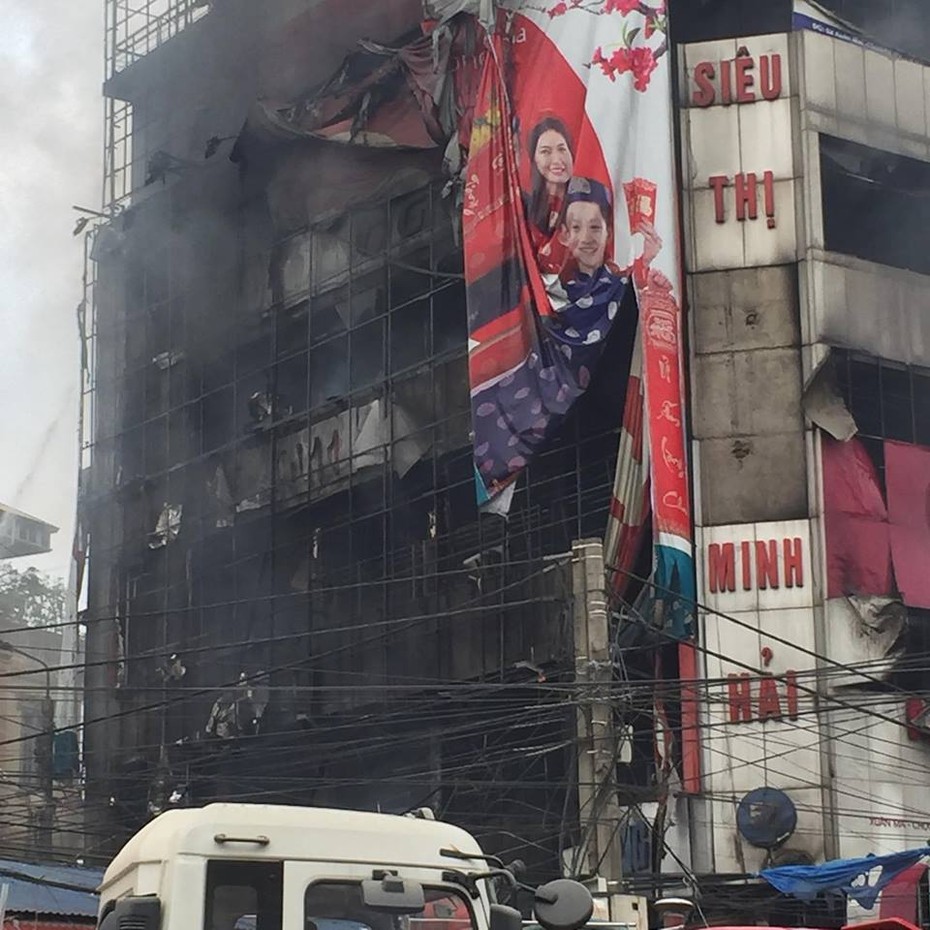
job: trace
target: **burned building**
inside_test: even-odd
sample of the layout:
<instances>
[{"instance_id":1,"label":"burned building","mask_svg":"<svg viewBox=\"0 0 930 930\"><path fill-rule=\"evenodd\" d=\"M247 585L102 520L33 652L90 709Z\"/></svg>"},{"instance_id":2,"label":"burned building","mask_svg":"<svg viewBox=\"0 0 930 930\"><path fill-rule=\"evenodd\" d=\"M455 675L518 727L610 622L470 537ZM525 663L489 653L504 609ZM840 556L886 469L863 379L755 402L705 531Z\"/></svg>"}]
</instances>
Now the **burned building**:
<instances>
[{"instance_id":1,"label":"burned building","mask_svg":"<svg viewBox=\"0 0 930 930\"><path fill-rule=\"evenodd\" d=\"M501 850L515 849L553 869L563 831L576 707L557 684L574 672L569 561L574 541L604 534L614 473L624 385L599 376L515 494L508 519L478 512L473 471L463 255L454 197L444 196L443 152L349 148L324 140L282 138L252 115L259 100L296 101L331 77L363 36L399 41L419 26L420 3L360 4L355 16L329 5L299 2L133 3L109 2L106 199L113 216L92 237L93 361L92 469L85 500L90 538L86 719L87 816L102 855L160 808L220 798L403 810L428 805L474 829ZM621 339L607 348L621 363L630 347Z\"/></svg>"},{"instance_id":2,"label":"burned building","mask_svg":"<svg viewBox=\"0 0 930 930\"><path fill-rule=\"evenodd\" d=\"M89 473L83 504L90 541L85 727L89 853L103 856L150 816L169 806L227 799L404 810L426 806L474 831L492 852L525 858L538 873L602 874L624 891L703 890L727 920L774 898L770 888L744 882L764 864L888 850L904 841L930 786L904 786L885 756L906 753L911 774L926 762L921 669L926 589L909 551L925 553L923 528L901 521L903 474L924 474L927 265L921 237L927 162L930 26L923 3L902 3L885 18L863 3L606 3L604 14L645 17L647 30L623 32L623 48L598 45L584 65L536 87L542 110L588 80L643 93L668 68L677 115L645 133L646 156L677 148L678 184L662 190L634 172L596 179L632 130L592 105L574 135L556 117L529 121L493 86L486 111L466 112L493 4L428 4L428 28L419 1L344 6L307 0L108 0L105 220L91 233L88 270ZM512 332L480 311L476 267L521 308L536 278L520 279L518 236L479 250L481 189L509 161L516 177L544 132L559 134L584 175L543 218L554 232L574 202L630 220L604 236L643 251L604 262L604 326L595 367L578 366L592 332L565 332L561 388L575 401L519 427L513 410L475 403L487 383L523 391L519 365L481 355ZM593 11L554 1L535 11L540 32ZM773 837L751 829L761 797L792 823ZM508 37L514 87L532 67L527 34ZM681 227L655 243L652 218L680 209ZM494 459L493 422L512 431L512 458ZM686 275L685 328L673 294L680 246ZM837 763L870 752L872 775L862 780ZM559 278L561 308L594 309ZM886 542L871 549L852 528L867 526ZM680 376L688 397L659 395ZM590 581L606 560L606 594ZM865 715L867 738L851 728L850 715ZM571 149L602 130L601 148ZM515 144L492 148L503 125ZM868 797L868 811L850 810L851 797ZM456 12L469 27L442 32ZM593 614L609 636L590 638ZM463 149L476 173L462 178Z\"/></svg>"}]
</instances>

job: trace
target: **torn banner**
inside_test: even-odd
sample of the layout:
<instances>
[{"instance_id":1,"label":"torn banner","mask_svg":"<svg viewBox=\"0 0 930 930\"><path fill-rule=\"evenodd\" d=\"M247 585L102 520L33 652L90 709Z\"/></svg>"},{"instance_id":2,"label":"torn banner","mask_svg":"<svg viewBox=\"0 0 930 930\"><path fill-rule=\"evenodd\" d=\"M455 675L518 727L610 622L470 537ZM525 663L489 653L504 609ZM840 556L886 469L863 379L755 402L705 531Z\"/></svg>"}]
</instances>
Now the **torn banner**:
<instances>
[{"instance_id":1,"label":"torn banner","mask_svg":"<svg viewBox=\"0 0 930 930\"><path fill-rule=\"evenodd\" d=\"M678 636L688 633L694 597L690 506L684 432L679 256L667 12L663 0L546 0L542 6L521 0L499 3L450 0L432 21L414 41L394 50L367 42L320 92L287 107L261 107L247 126L256 138L321 140L408 157L444 153L461 199L469 322L469 369L474 431L474 476L479 503L506 514L518 475L559 430L576 399L587 389L613 326L636 333L633 370L614 373L627 385L625 410L617 412L621 438L605 552L618 593L632 570L650 512L655 540L655 607Z\"/></svg>"},{"instance_id":2,"label":"torn banner","mask_svg":"<svg viewBox=\"0 0 930 930\"><path fill-rule=\"evenodd\" d=\"M906 606L930 610L930 573L926 571L930 550L930 448L886 440L881 447L887 502L886 506L878 471L863 442L855 438L843 444L825 436L822 443L824 487L824 515L828 572L827 594L831 598L850 596L887 596L898 592Z\"/></svg>"},{"instance_id":3,"label":"torn banner","mask_svg":"<svg viewBox=\"0 0 930 930\"><path fill-rule=\"evenodd\" d=\"M636 546L629 544L647 515L645 484L648 475L656 545L656 582L683 603L693 600L691 528L684 431L679 267L670 79L664 3L569 0L542 9L519 2L500 12L493 34L488 36L470 136L465 179L463 218L470 333L469 356L478 498L484 504L503 492L561 426L574 401L586 390L612 327L638 328L639 372L616 373L629 380L631 399L642 407L624 411L623 434L607 549L619 570L630 569ZM635 290L639 319L626 295Z\"/></svg>"},{"instance_id":4,"label":"torn banner","mask_svg":"<svg viewBox=\"0 0 930 930\"><path fill-rule=\"evenodd\" d=\"M813 900L819 893L833 891L843 892L866 909L873 908L880 893L896 876L930 854L930 847L924 846L916 849L880 856L871 855L859 858L834 860L811 866L785 866L767 869L759 873L764 880L783 893L795 896L803 900Z\"/></svg>"}]
</instances>

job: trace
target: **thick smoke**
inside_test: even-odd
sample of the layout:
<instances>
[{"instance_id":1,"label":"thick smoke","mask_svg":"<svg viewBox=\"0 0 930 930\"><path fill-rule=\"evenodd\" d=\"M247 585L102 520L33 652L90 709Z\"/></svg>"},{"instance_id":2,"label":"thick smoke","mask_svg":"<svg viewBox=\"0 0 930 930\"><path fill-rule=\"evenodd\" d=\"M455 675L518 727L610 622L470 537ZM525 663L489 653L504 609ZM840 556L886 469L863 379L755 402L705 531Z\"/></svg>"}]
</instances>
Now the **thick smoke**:
<instances>
[{"instance_id":1,"label":"thick smoke","mask_svg":"<svg viewBox=\"0 0 930 930\"><path fill-rule=\"evenodd\" d=\"M74 310L81 297L82 241L71 237L76 215L70 205L100 206L102 111L100 88L103 71L102 2L63 0L0 0L4 32L0 53L0 86L4 87L0 152L0 330L3 334L3 353L0 365L4 455L0 459L0 500L61 526L53 555L35 560L35 565L58 574L66 573L74 506L79 350Z\"/></svg>"},{"instance_id":2,"label":"thick smoke","mask_svg":"<svg viewBox=\"0 0 930 930\"><path fill-rule=\"evenodd\" d=\"M927 42L930 37L930 5L924 0L886 0L882 2L864 2L860 0L818 0L820 5L833 12L861 30L869 38L889 48L914 55L922 59L926 57Z\"/></svg>"}]
</instances>

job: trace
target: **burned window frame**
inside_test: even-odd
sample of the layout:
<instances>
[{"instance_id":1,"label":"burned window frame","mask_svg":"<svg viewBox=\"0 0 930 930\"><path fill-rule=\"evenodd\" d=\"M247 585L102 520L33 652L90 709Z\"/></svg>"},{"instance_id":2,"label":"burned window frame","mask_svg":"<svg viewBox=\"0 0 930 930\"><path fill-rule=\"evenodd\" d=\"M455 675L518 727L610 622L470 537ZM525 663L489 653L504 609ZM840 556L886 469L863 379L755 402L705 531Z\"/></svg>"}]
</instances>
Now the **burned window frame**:
<instances>
[{"instance_id":1,"label":"burned window frame","mask_svg":"<svg viewBox=\"0 0 930 930\"><path fill-rule=\"evenodd\" d=\"M458 605L498 591L475 615L475 629L487 643L482 662L517 649L533 629L557 620L558 603L535 609L525 622L503 623L521 616L518 604L543 583L526 581L542 558L569 551L573 540L603 533L608 521L626 384L614 372L628 368L633 336L616 327L590 387L551 444L532 462L516 491L509 518L480 514L475 496L462 247L453 234L449 205L430 184L431 220L445 238L440 249L432 227L419 239L402 235L387 245L382 264L409 274L408 249L430 249L431 320L439 310L458 313L456 337L436 339L437 326L420 355L374 382L317 407L310 403L310 360L315 294L312 287L243 288L242 275L233 274L220 295L198 302L197 295L220 279L178 281L176 296L185 315L182 333L201 344L159 375L167 379L184 376L194 399L184 408L159 411L162 417L193 410L186 446L165 449L165 468L149 475L140 464L149 422L170 445L170 426L151 420L127 421L115 439L118 446L134 435L141 444L138 472L123 490L119 612L127 645L126 693L171 695L180 684L163 676L164 657L187 649L183 688L214 687L248 669L276 667L294 658L292 638L336 616L367 620L420 614L439 597ZM247 510L236 511L242 496L234 469L264 448L269 461L313 423L370 401L393 398L410 407L419 394L428 412L421 425L429 447L403 475L394 473L395 450L360 473L349 472L331 495L275 479ZM412 631L362 649L375 662L394 669L401 656L424 655L432 663L452 662L450 648L440 636L414 637ZM138 725L149 741L190 739L192 719L201 727L210 708L193 692L165 718L153 711ZM261 224L246 205L249 226L237 232L235 261L241 273L252 255L268 268L279 241L261 234ZM150 549L151 534L165 505L184 507L178 534L166 545ZM425 287L407 279L406 298L380 308L387 342L392 318L422 300ZM305 403L278 397L290 367L306 373ZM332 675L345 674L355 659L330 637L315 637L312 646L339 654ZM246 407L255 392L269 392L267 419L249 422ZM283 677L297 686L329 681L315 673L296 672ZM120 391L144 390L144 381L126 371ZM288 234L310 250L314 226ZM388 200L357 209L391 211ZM437 305L455 288L458 304ZM348 333L371 323L366 315ZM180 185L169 189L169 198L180 197Z\"/></svg>"},{"instance_id":2,"label":"burned window frame","mask_svg":"<svg viewBox=\"0 0 930 930\"><path fill-rule=\"evenodd\" d=\"M930 447L930 368L911 366L859 352L833 348L830 354L839 393L856 422L857 434L878 468L884 487L884 457L883 444L885 440Z\"/></svg>"},{"instance_id":3,"label":"burned window frame","mask_svg":"<svg viewBox=\"0 0 930 930\"><path fill-rule=\"evenodd\" d=\"M820 191L824 248L828 251L911 273L930 275L930 253L922 246L923 238L920 234L930 223L930 162L902 155L826 134L819 133Z\"/></svg>"}]
</instances>

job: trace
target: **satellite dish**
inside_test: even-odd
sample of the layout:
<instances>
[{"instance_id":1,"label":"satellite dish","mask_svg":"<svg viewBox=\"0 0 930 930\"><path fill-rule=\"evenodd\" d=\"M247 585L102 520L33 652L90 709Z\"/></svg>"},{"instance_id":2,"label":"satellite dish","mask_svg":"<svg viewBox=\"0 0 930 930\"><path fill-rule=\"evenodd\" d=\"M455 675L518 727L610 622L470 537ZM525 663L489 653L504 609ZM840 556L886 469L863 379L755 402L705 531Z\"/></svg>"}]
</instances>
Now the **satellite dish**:
<instances>
[{"instance_id":1,"label":"satellite dish","mask_svg":"<svg viewBox=\"0 0 930 930\"><path fill-rule=\"evenodd\" d=\"M748 843L755 847L770 850L777 849L792 835L797 825L797 811L791 799L782 791L768 787L761 787L750 792L740 801L737 812L737 827L740 834Z\"/></svg>"}]
</instances>

